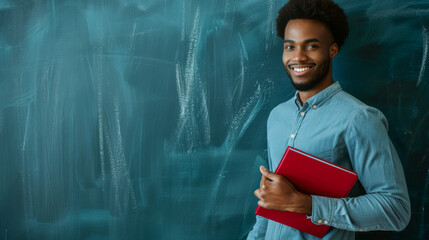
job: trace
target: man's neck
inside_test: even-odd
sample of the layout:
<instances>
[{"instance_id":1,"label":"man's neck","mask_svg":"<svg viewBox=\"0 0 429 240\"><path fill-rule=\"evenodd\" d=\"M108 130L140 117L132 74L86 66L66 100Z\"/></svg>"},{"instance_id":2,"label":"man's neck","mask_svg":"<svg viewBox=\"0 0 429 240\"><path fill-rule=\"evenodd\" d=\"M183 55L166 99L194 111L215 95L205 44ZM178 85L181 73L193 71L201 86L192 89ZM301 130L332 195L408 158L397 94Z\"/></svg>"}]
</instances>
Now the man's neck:
<instances>
[{"instance_id":1,"label":"man's neck","mask_svg":"<svg viewBox=\"0 0 429 240\"><path fill-rule=\"evenodd\" d=\"M318 85L312 89L311 89L307 91L298 91L298 96L300 101L302 105L309 99L326 88L333 84L333 80L331 76L330 78L324 81L323 81Z\"/></svg>"}]
</instances>

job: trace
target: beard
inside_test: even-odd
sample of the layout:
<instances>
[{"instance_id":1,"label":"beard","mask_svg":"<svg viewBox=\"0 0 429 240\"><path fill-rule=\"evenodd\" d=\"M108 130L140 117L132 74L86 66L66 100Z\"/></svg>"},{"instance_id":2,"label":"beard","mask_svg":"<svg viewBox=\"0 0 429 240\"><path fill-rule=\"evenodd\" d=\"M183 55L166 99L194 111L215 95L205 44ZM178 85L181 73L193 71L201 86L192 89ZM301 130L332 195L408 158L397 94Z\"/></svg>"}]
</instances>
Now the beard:
<instances>
[{"instance_id":1,"label":"beard","mask_svg":"<svg viewBox=\"0 0 429 240\"><path fill-rule=\"evenodd\" d=\"M318 69L310 79L309 81L303 82L295 82L287 66L284 66L286 72L289 76L292 84L296 90L301 91L308 91L312 89L325 79L329 72L330 66L331 63L329 58L324 61L318 66Z\"/></svg>"}]
</instances>

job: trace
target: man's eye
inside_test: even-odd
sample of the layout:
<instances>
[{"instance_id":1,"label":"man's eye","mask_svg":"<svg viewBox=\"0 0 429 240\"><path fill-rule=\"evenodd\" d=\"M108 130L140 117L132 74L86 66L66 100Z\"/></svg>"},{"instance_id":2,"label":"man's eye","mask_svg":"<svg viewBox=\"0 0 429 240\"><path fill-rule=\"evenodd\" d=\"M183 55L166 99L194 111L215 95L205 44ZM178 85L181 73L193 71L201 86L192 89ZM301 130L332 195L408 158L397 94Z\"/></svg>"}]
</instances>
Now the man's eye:
<instances>
[{"instance_id":1,"label":"man's eye","mask_svg":"<svg viewBox=\"0 0 429 240\"><path fill-rule=\"evenodd\" d=\"M307 48L311 50L313 49L317 49L319 47L316 45L308 45Z\"/></svg>"},{"instance_id":2,"label":"man's eye","mask_svg":"<svg viewBox=\"0 0 429 240\"><path fill-rule=\"evenodd\" d=\"M287 45L284 47L284 49L288 50L292 50L295 48L293 46Z\"/></svg>"}]
</instances>

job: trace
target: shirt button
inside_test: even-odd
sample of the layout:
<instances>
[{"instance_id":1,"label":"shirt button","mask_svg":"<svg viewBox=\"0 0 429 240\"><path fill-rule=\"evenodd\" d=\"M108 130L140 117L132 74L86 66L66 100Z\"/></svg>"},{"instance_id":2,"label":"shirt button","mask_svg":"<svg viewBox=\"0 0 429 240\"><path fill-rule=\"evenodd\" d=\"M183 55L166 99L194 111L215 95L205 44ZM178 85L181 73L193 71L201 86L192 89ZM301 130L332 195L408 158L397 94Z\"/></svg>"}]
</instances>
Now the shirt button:
<instances>
[{"instance_id":1,"label":"shirt button","mask_svg":"<svg viewBox=\"0 0 429 240\"><path fill-rule=\"evenodd\" d=\"M323 221L319 219L319 220L317 221L320 225Z\"/></svg>"},{"instance_id":2,"label":"shirt button","mask_svg":"<svg viewBox=\"0 0 429 240\"><path fill-rule=\"evenodd\" d=\"M324 222L325 225L329 223L328 222L326 219Z\"/></svg>"},{"instance_id":3,"label":"shirt button","mask_svg":"<svg viewBox=\"0 0 429 240\"><path fill-rule=\"evenodd\" d=\"M290 136L293 140L295 138L295 134L291 134Z\"/></svg>"},{"instance_id":4,"label":"shirt button","mask_svg":"<svg viewBox=\"0 0 429 240\"><path fill-rule=\"evenodd\" d=\"M305 112L300 112L300 115L303 116L305 115Z\"/></svg>"},{"instance_id":5,"label":"shirt button","mask_svg":"<svg viewBox=\"0 0 429 240\"><path fill-rule=\"evenodd\" d=\"M313 109L316 109L318 107L315 105L313 105Z\"/></svg>"}]
</instances>

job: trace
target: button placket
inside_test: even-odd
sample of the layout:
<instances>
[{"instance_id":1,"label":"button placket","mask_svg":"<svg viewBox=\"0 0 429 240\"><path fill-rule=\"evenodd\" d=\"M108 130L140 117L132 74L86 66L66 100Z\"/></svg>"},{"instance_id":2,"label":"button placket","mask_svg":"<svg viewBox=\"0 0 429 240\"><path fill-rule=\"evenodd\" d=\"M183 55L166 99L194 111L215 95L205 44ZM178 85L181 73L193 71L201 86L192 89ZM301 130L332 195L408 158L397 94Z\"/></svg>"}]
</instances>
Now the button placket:
<instances>
[{"instance_id":1,"label":"button placket","mask_svg":"<svg viewBox=\"0 0 429 240\"><path fill-rule=\"evenodd\" d=\"M306 109L309 107L307 103L302 107L302 108L298 110L298 112L295 123L296 123L294 127L292 129L292 133L291 131L289 142L288 140L290 146L294 146L294 142L297 136L298 132L299 129L306 114Z\"/></svg>"}]
</instances>

